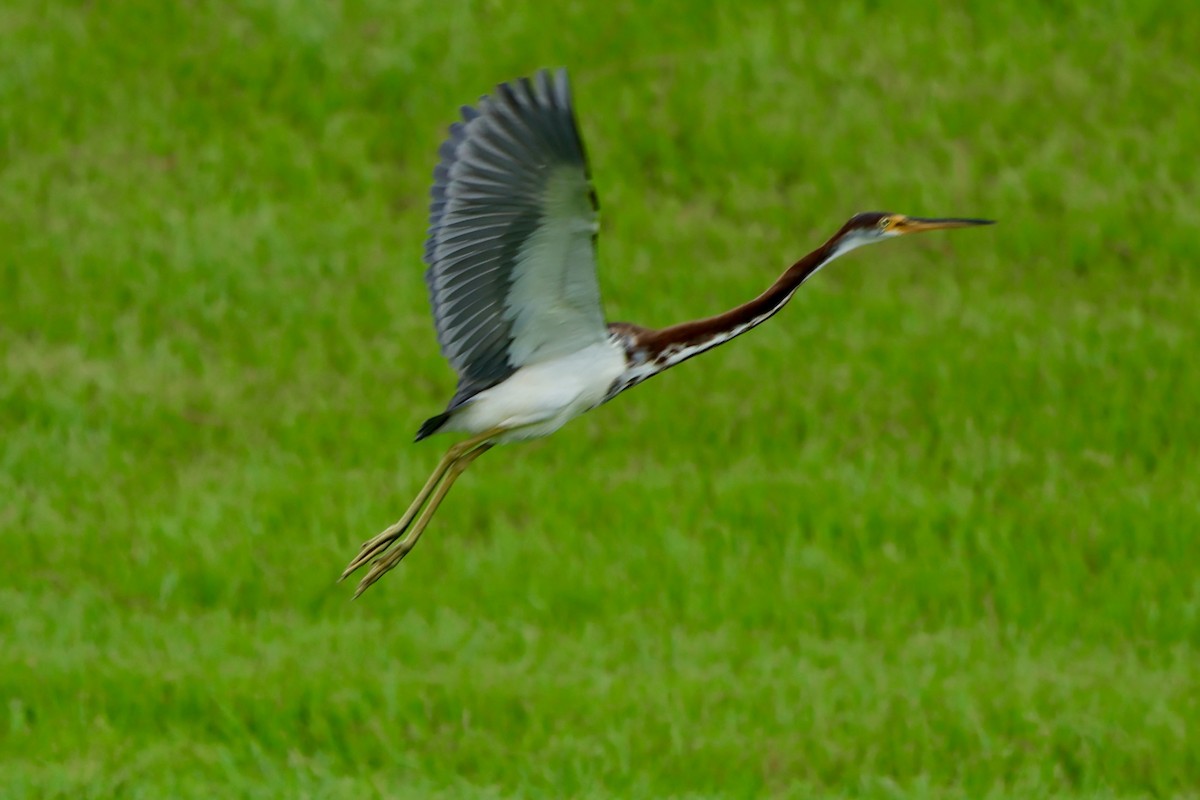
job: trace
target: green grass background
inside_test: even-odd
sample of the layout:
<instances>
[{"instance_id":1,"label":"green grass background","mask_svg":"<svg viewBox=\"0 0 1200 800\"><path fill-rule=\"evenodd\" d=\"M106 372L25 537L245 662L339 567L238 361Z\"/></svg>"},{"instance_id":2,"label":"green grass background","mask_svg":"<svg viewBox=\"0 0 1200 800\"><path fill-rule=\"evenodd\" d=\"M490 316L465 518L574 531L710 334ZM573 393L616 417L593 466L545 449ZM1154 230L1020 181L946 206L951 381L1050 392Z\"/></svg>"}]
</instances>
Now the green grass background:
<instances>
[{"instance_id":1,"label":"green grass background","mask_svg":"<svg viewBox=\"0 0 1200 800\"><path fill-rule=\"evenodd\" d=\"M1194 797L1200 794L1200 396L1197 253L1200 242L1200 15L1189 2L793 3L420 1L62 2L13 0L0 7L0 790L2 798L935 797ZM434 151L460 104L539 65L569 65L602 206L601 283L610 317L661 326L746 300L858 210L997 217L998 227L920 237L858 252L815 278L772 323L619 399L541 443L490 452L464 477L415 553L358 603L334 579L362 541L398 517L448 442L411 443L412 432L452 394L453 375L437 354L419 261Z\"/></svg>"}]
</instances>

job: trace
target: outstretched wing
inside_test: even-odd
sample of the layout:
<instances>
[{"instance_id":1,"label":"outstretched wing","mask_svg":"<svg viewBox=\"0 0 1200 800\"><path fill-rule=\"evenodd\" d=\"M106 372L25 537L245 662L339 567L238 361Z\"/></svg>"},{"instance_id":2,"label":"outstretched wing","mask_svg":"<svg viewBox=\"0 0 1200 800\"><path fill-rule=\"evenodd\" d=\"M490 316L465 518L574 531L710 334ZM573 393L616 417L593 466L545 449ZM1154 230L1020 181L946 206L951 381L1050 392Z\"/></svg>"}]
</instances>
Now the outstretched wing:
<instances>
[{"instance_id":1,"label":"outstretched wing","mask_svg":"<svg viewBox=\"0 0 1200 800\"><path fill-rule=\"evenodd\" d=\"M463 122L452 125L435 173L425 257L430 298L441 351L460 376L452 408L505 379L518 368L604 341L607 336L595 272L596 200L590 182L583 145L577 129L565 69L552 75L543 69L532 79L524 78L498 86L494 95L462 110Z\"/></svg>"}]
</instances>

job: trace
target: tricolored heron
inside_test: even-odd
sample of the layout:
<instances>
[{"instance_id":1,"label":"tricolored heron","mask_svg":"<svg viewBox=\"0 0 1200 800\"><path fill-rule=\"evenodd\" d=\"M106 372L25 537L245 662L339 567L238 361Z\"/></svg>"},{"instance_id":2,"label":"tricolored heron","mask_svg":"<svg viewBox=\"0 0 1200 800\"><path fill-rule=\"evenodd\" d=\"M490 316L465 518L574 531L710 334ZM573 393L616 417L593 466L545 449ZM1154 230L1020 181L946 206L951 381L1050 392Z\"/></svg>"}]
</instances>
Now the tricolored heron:
<instances>
[{"instance_id":1,"label":"tricolored heron","mask_svg":"<svg viewBox=\"0 0 1200 800\"><path fill-rule=\"evenodd\" d=\"M662 371L745 333L778 313L803 283L831 260L859 246L910 233L989 224L988 219L920 218L874 211L853 216L827 241L792 265L761 295L722 314L657 330L603 319L595 266L598 206L576 122L566 72L543 72L498 86L494 94L462 110L463 121L452 125L434 173L429 232L425 250L426 276L440 350L458 374L457 390L445 411L427 420L416 433L416 441L443 431L470 435L449 448L401 520L364 544L341 578L375 560L356 590L356 598L411 551L455 480L472 462L495 445L547 436L578 416Z\"/></svg>"}]
</instances>

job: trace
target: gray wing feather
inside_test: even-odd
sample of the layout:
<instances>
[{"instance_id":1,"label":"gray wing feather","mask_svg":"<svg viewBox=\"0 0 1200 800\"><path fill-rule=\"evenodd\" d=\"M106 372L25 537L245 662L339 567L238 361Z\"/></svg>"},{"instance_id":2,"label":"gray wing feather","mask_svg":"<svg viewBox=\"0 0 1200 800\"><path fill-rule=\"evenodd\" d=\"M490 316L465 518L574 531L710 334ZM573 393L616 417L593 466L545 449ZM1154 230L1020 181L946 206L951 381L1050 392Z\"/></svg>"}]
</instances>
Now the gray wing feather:
<instances>
[{"instance_id":1,"label":"gray wing feather","mask_svg":"<svg viewBox=\"0 0 1200 800\"><path fill-rule=\"evenodd\" d=\"M566 71L542 71L532 79L524 78L498 86L494 95L462 110L462 122L454 123L440 150L431 194L429 235L425 247L426 276L440 349L460 377L451 409L511 375L517 368L604 340L607 336L595 274L596 209L583 146L575 121Z\"/></svg>"}]
</instances>

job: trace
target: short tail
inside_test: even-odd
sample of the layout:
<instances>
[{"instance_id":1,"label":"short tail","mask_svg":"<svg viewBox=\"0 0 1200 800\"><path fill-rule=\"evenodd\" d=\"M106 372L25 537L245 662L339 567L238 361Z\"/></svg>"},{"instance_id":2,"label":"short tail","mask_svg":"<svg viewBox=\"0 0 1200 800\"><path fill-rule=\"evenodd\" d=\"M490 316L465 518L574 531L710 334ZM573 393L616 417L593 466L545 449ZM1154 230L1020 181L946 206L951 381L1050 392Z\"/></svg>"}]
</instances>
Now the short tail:
<instances>
[{"instance_id":1,"label":"short tail","mask_svg":"<svg viewBox=\"0 0 1200 800\"><path fill-rule=\"evenodd\" d=\"M420 427L415 437L414 441L420 441L438 432L449 419L452 413L448 412L444 412L426 420Z\"/></svg>"}]
</instances>

